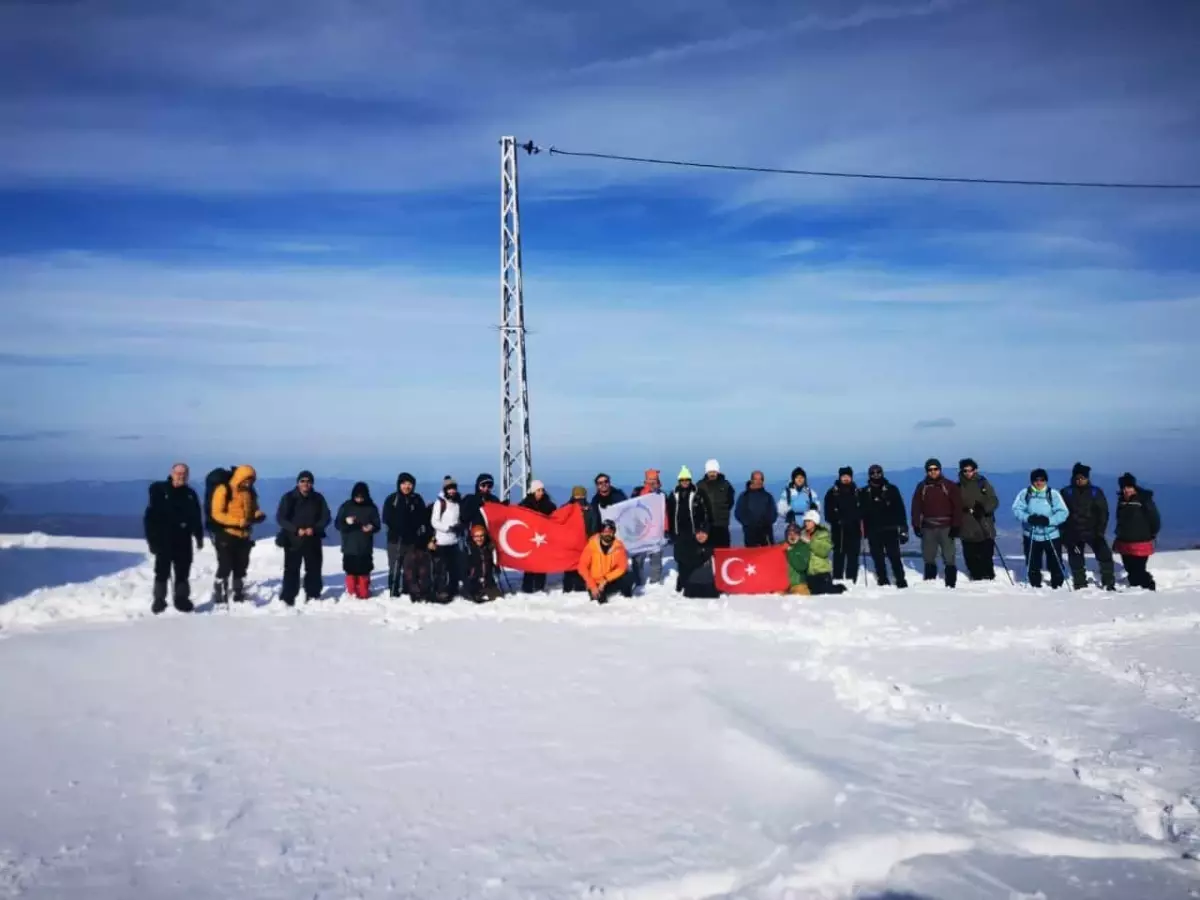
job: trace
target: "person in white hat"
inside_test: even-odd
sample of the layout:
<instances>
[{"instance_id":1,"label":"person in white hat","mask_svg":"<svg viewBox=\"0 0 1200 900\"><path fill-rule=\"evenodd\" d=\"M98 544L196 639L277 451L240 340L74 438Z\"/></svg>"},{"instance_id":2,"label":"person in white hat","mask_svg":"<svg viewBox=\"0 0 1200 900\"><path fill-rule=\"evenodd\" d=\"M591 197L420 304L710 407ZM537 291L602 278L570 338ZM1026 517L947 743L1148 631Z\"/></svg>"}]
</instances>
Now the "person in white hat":
<instances>
[{"instance_id":1,"label":"person in white hat","mask_svg":"<svg viewBox=\"0 0 1200 900\"><path fill-rule=\"evenodd\" d=\"M520 506L548 516L556 510L557 506L548 494L542 481L534 479L530 484L530 491L520 502ZM522 580L522 592L527 594L544 591L547 575L536 573L524 573Z\"/></svg>"},{"instance_id":2,"label":"person in white hat","mask_svg":"<svg viewBox=\"0 0 1200 900\"><path fill-rule=\"evenodd\" d=\"M719 462L715 459L709 459L705 465L705 477L696 488L706 504L710 517L709 541L715 549L731 547L730 522L735 500L735 490L721 472Z\"/></svg>"}]
</instances>

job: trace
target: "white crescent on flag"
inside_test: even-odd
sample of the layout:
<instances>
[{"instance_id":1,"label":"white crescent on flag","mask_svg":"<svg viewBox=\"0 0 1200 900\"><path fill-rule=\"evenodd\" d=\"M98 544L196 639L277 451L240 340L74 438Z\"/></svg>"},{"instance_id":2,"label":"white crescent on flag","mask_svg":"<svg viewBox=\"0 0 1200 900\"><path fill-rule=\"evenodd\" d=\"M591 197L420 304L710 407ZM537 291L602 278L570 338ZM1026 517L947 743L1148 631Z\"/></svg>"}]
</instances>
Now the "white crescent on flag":
<instances>
[{"instance_id":1,"label":"white crescent on flag","mask_svg":"<svg viewBox=\"0 0 1200 900\"><path fill-rule=\"evenodd\" d=\"M502 525L497 536L497 542L503 552L512 557L519 559L528 557L532 551L528 551L521 553L514 550L511 545L508 539L508 532L514 527L518 526L529 528L530 526L518 519L510 519Z\"/></svg>"},{"instance_id":2,"label":"white crescent on flag","mask_svg":"<svg viewBox=\"0 0 1200 900\"><path fill-rule=\"evenodd\" d=\"M740 585L745 579L744 575L739 579L733 579L729 574L729 567L731 563L738 562L745 562L739 557L730 557L721 565L721 575L723 580L730 585Z\"/></svg>"}]
</instances>

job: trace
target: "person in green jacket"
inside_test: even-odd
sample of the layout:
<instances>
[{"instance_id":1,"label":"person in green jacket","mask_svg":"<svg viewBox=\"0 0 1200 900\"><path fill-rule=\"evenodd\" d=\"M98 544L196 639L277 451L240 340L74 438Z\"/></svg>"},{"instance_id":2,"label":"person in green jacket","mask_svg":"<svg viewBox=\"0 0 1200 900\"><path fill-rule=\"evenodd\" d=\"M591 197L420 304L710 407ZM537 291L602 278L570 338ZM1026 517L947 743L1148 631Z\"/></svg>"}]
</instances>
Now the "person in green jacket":
<instances>
[{"instance_id":1,"label":"person in green jacket","mask_svg":"<svg viewBox=\"0 0 1200 900\"><path fill-rule=\"evenodd\" d=\"M786 554L789 570L790 586L789 593L800 594L841 594L847 589L845 585L834 584L832 576L832 563L833 543L830 531L820 524L820 513L816 510L809 510L803 515L802 526L794 523L788 526L786 537Z\"/></svg>"}]
</instances>

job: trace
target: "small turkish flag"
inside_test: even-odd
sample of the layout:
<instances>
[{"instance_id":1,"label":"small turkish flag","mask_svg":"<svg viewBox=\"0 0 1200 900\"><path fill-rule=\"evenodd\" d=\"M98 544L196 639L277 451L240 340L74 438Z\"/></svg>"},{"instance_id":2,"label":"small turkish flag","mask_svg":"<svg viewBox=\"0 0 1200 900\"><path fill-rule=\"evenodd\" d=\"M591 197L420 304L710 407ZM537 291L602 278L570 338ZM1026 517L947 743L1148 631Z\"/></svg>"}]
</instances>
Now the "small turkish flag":
<instances>
[{"instance_id":1,"label":"small turkish flag","mask_svg":"<svg viewBox=\"0 0 1200 900\"><path fill-rule=\"evenodd\" d=\"M500 566L524 572L544 574L577 570L587 540L583 514L578 504L569 503L548 516L519 506L509 506L490 502L484 504L483 511L489 534L497 549L497 558Z\"/></svg>"},{"instance_id":2,"label":"small turkish flag","mask_svg":"<svg viewBox=\"0 0 1200 900\"><path fill-rule=\"evenodd\" d=\"M763 594L780 593L788 590L790 582L784 546L776 545L759 548L719 548L714 551L715 584L720 592L732 594Z\"/></svg>"}]
</instances>

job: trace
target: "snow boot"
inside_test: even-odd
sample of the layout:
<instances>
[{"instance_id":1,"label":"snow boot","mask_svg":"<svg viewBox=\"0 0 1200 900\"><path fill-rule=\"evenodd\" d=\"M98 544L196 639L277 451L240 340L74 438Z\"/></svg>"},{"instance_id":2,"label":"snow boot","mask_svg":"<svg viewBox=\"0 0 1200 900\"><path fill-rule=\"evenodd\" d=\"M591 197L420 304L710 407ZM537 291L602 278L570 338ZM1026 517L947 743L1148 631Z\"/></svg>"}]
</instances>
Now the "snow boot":
<instances>
[{"instance_id":1,"label":"snow boot","mask_svg":"<svg viewBox=\"0 0 1200 900\"><path fill-rule=\"evenodd\" d=\"M212 596L212 603L215 605L224 605L228 603L228 587L225 581L219 579L214 581Z\"/></svg>"},{"instance_id":2,"label":"snow boot","mask_svg":"<svg viewBox=\"0 0 1200 900\"><path fill-rule=\"evenodd\" d=\"M944 575L945 586L952 589L956 587L957 577L957 567L953 566L945 566Z\"/></svg>"},{"instance_id":3,"label":"snow boot","mask_svg":"<svg viewBox=\"0 0 1200 900\"><path fill-rule=\"evenodd\" d=\"M905 576L901 575L896 577L896 585L897 589L906 589L908 585Z\"/></svg>"},{"instance_id":4,"label":"snow boot","mask_svg":"<svg viewBox=\"0 0 1200 900\"><path fill-rule=\"evenodd\" d=\"M1079 574L1073 574L1073 586L1074 590L1084 590L1087 586L1087 581L1086 574L1081 575Z\"/></svg>"},{"instance_id":5,"label":"snow boot","mask_svg":"<svg viewBox=\"0 0 1200 900\"><path fill-rule=\"evenodd\" d=\"M347 574L345 577L345 593L353 597L357 597L357 576Z\"/></svg>"},{"instance_id":6,"label":"snow boot","mask_svg":"<svg viewBox=\"0 0 1200 900\"><path fill-rule=\"evenodd\" d=\"M232 583L232 600L236 603L242 603L245 601L244 586L244 579L234 576Z\"/></svg>"},{"instance_id":7,"label":"snow boot","mask_svg":"<svg viewBox=\"0 0 1200 900\"><path fill-rule=\"evenodd\" d=\"M190 598L190 585L186 582L176 582L174 591L173 600L175 609L184 613L190 613L194 611L194 606Z\"/></svg>"},{"instance_id":8,"label":"snow boot","mask_svg":"<svg viewBox=\"0 0 1200 900\"><path fill-rule=\"evenodd\" d=\"M367 575L357 577L357 590L356 594L359 599L369 599L371 595L371 577Z\"/></svg>"},{"instance_id":9,"label":"snow boot","mask_svg":"<svg viewBox=\"0 0 1200 900\"><path fill-rule=\"evenodd\" d=\"M890 586L890 582L887 576L885 575L883 576L877 576L877 585L881 587Z\"/></svg>"},{"instance_id":10,"label":"snow boot","mask_svg":"<svg viewBox=\"0 0 1200 900\"><path fill-rule=\"evenodd\" d=\"M925 581L929 581L936 580L937 574L937 568L936 563L932 564L926 563L924 566L924 571L923 576Z\"/></svg>"},{"instance_id":11,"label":"snow boot","mask_svg":"<svg viewBox=\"0 0 1200 900\"><path fill-rule=\"evenodd\" d=\"M152 613L156 615L160 614L167 609L167 605L166 598L168 586L166 581L158 581L154 581L153 594Z\"/></svg>"}]
</instances>

